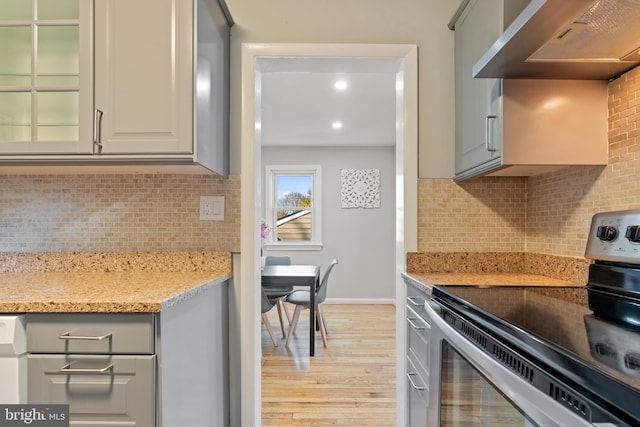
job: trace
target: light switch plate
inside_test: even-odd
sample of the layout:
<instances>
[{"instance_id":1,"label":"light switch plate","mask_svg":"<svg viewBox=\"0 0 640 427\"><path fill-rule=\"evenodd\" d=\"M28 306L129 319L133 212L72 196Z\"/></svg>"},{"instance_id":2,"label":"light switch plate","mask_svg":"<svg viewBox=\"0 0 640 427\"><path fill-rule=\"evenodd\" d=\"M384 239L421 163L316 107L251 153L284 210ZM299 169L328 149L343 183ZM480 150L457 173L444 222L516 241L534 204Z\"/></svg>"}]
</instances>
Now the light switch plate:
<instances>
[{"instance_id":1,"label":"light switch plate","mask_svg":"<svg viewBox=\"0 0 640 427\"><path fill-rule=\"evenodd\" d=\"M224 196L200 196L200 220L217 220L221 221L224 220Z\"/></svg>"}]
</instances>

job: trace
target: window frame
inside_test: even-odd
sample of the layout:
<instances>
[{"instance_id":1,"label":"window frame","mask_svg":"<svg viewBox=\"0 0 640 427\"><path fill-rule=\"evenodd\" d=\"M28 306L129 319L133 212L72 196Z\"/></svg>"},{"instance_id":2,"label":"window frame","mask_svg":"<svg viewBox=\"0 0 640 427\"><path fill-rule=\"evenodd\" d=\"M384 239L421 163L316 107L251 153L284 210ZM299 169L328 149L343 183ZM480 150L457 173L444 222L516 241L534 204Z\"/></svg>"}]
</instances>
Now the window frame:
<instances>
[{"instance_id":1,"label":"window frame","mask_svg":"<svg viewBox=\"0 0 640 427\"><path fill-rule=\"evenodd\" d=\"M265 165L265 219L270 231L263 245L265 249L282 250L318 250L322 249L321 216L321 165ZM294 241L280 242L274 239L277 220L277 177L284 175L306 175L311 176L312 184L311 220L312 236L310 241Z\"/></svg>"}]
</instances>

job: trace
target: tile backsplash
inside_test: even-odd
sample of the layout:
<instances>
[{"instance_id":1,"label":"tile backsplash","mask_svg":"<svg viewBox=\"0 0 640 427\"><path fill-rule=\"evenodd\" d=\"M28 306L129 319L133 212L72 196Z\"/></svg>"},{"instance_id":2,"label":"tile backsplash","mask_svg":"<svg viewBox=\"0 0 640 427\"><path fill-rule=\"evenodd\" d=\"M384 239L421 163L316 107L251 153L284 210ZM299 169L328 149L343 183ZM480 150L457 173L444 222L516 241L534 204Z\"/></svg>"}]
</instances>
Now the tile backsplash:
<instances>
[{"instance_id":1,"label":"tile backsplash","mask_svg":"<svg viewBox=\"0 0 640 427\"><path fill-rule=\"evenodd\" d=\"M232 175L228 179L207 175L192 175L131 174L127 175L0 175L0 252L105 251L240 251L240 175ZM201 195L225 195L224 221L199 221L199 200Z\"/></svg>"},{"instance_id":2,"label":"tile backsplash","mask_svg":"<svg viewBox=\"0 0 640 427\"><path fill-rule=\"evenodd\" d=\"M525 248L526 214L526 177L488 177L457 184L449 179L420 179L418 185L418 251L433 252L523 252Z\"/></svg>"},{"instance_id":3,"label":"tile backsplash","mask_svg":"<svg viewBox=\"0 0 640 427\"><path fill-rule=\"evenodd\" d=\"M592 215L602 211L640 208L640 68L636 68L610 83L608 98L609 113L608 122L609 160L607 167L568 167L561 170L527 178L486 177L457 185L451 180L419 179L418 251L519 251L579 257L583 256Z\"/></svg>"}]
</instances>

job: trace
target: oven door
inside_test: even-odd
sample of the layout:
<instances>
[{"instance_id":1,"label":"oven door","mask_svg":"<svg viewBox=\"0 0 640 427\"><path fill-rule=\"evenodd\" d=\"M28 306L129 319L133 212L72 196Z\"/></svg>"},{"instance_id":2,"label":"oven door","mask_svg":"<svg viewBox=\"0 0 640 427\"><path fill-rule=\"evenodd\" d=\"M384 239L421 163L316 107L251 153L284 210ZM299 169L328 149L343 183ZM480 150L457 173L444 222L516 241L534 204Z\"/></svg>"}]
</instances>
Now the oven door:
<instances>
[{"instance_id":1,"label":"oven door","mask_svg":"<svg viewBox=\"0 0 640 427\"><path fill-rule=\"evenodd\" d=\"M433 338L431 355L435 374L431 376L430 390L436 391L429 396L430 407L439 408L430 414L428 427L463 426L471 425L478 426L567 427L594 426L556 401L552 399L500 364L445 322L439 314L440 306L434 301L430 300L425 303L425 310L431 321Z\"/></svg>"}]
</instances>

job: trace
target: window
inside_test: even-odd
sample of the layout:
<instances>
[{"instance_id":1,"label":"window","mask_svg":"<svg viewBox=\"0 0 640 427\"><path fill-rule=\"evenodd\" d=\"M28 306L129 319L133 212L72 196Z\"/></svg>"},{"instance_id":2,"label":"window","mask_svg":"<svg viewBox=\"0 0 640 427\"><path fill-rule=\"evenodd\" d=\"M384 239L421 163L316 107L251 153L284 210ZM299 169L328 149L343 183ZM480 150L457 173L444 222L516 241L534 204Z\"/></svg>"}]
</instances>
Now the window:
<instances>
[{"instance_id":1,"label":"window","mask_svg":"<svg viewBox=\"0 0 640 427\"><path fill-rule=\"evenodd\" d=\"M266 172L265 217L270 231L264 244L290 249L319 249L321 244L320 195L320 165L291 165L279 166L267 165Z\"/></svg>"}]
</instances>

